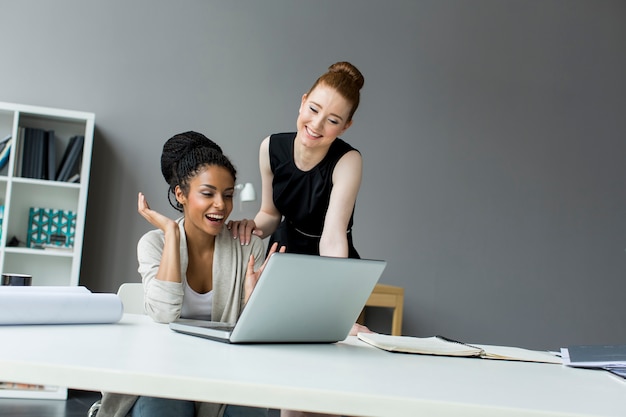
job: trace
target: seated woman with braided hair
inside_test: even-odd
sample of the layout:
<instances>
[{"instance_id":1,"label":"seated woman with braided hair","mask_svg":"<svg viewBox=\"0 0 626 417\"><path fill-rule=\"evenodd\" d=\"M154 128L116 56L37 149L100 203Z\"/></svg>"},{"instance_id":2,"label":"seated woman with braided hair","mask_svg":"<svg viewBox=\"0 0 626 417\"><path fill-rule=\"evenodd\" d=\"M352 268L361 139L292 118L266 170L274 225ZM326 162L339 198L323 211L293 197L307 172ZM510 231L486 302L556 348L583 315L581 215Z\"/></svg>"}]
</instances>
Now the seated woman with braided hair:
<instances>
[{"instance_id":1,"label":"seated woman with braided hair","mask_svg":"<svg viewBox=\"0 0 626 417\"><path fill-rule=\"evenodd\" d=\"M265 265L263 242L255 235L248 245L243 246L233 239L225 224L232 210L237 171L218 145L200 133L186 132L174 136L165 143L161 158L161 170L169 187L168 196L171 205L182 213L182 217L173 220L151 209L142 192L138 196L138 212L157 229L146 233L138 243L139 274L143 277L145 312L158 323L168 323L180 317L229 322L236 321L250 296ZM97 417L153 417L166 416L189 417L267 417L268 409L179 400L105 393ZM166 357L161 358L165 361L186 359ZM270 248L270 254L277 250L276 244Z\"/></svg>"}]
</instances>

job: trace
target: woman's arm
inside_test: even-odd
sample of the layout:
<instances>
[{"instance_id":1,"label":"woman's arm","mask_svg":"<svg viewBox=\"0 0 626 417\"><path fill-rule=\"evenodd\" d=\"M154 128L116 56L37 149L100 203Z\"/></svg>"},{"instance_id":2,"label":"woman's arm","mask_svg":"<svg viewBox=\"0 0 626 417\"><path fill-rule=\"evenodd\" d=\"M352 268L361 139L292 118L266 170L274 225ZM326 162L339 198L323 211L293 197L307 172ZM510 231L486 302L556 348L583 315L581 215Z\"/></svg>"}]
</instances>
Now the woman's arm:
<instances>
[{"instance_id":1,"label":"woman's arm","mask_svg":"<svg viewBox=\"0 0 626 417\"><path fill-rule=\"evenodd\" d=\"M239 238L241 243L245 245L249 244L251 234L258 236L262 239L272 234L276 229L281 221L282 215L275 206L273 202L273 189L272 187L273 175L270 164L269 153L269 137L265 137L260 146L259 157L259 163L262 181L261 206L259 211L253 220L230 221L227 226L231 231L234 238Z\"/></svg>"},{"instance_id":2,"label":"woman's arm","mask_svg":"<svg viewBox=\"0 0 626 417\"><path fill-rule=\"evenodd\" d=\"M348 241L346 233L350 218L353 212L361 182L362 174L362 157L358 151L353 150L348 152L339 160L334 169L333 174L333 187L323 229L319 247L320 255L326 256L343 257L348 257Z\"/></svg>"},{"instance_id":3,"label":"woman's arm","mask_svg":"<svg viewBox=\"0 0 626 417\"><path fill-rule=\"evenodd\" d=\"M261 207L254 220L258 231L255 235L264 238L272 234L277 228L282 218L281 214L275 206L273 202L273 173L271 169L269 153L269 144L270 138L266 137L261 144L259 155L259 163L262 181L262 196Z\"/></svg>"},{"instance_id":4,"label":"woman's arm","mask_svg":"<svg viewBox=\"0 0 626 417\"><path fill-rule=\"evenodd\" d=\"M348 257L348 241L346 231L354 208L362 177L362 157L358 151L354 150L345 154L338 162L333 172L333 188L325 221L319 248L321 256ZM354 336L361 332L372 332L366 327L355 322L349 334Z\"/></svg>"},{"instance_id":5,"label":"woman's arm","mask_svg":"<svg viewBox=\"0 0 626 417\"><path fill-rule=\"evenodd\" d=\"M138 212L148 221L164 233L164 245L157 273L156 278L163 281L182 282L180 264L180 235L179 226L177 222L151 209L148 204L143 194L139 192L138 199Z\"/></svg>"},{"instance_id":6,"label":"woman's arm","mask_svg":"<svg viewBox=\"0 0 626 417\"><path fill-rule=\"evenodd\" d=\"M154 226L162 230L162 234L155 230L147 233L138 241L137 252L139 266L138 270L141 276L144 287L144 306L147 314L155 321L166 323L172 321L180 316L183 298L180 255L180 233L178 223L151 209L142 193L138 195L138 212Z\"/></svg>"}]
</instances>

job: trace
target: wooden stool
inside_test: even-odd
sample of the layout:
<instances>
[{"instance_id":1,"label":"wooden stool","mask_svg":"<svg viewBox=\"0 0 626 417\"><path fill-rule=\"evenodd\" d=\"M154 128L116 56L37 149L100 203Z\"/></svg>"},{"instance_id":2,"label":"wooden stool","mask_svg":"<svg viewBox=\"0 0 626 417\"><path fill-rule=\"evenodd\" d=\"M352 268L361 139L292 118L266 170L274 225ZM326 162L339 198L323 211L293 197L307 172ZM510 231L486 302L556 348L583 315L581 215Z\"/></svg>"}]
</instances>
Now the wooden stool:
<instances>
[{"instance_id":1,"label":"wooden stool","mask_svg":"<svg viewBox=\"0 0 626 417\"><path fill-rule=\"evenodd\" d=\"M404 302L404 289L401 287L383 284L377 284L371 294L365 305L365 307L384 307L393 308L392 326L391 335L401 335L402 331L403 306ZM357 321L360 324L364 324L365 314L365 308L364 308Z\"/></svg>"}]
</instances>

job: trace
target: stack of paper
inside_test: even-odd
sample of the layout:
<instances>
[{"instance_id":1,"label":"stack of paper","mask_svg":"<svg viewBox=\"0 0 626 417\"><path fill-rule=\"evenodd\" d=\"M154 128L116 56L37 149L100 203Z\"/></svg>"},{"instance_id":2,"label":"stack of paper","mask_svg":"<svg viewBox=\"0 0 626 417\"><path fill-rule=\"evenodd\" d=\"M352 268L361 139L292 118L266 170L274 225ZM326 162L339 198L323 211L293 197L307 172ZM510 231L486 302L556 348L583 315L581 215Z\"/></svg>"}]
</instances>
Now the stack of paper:
<instances>
[{"instance_id":1,"label":"stack of paper","mask_svg":"<svg viewBox=\"0 0 626 417\"><path fill-rule=\"evenodd\" d=\"M626 345L575 345L560 349L564 364L572 367L591 368L604 369L624 378L626 378Z\"/></svg>"}]
</instances>

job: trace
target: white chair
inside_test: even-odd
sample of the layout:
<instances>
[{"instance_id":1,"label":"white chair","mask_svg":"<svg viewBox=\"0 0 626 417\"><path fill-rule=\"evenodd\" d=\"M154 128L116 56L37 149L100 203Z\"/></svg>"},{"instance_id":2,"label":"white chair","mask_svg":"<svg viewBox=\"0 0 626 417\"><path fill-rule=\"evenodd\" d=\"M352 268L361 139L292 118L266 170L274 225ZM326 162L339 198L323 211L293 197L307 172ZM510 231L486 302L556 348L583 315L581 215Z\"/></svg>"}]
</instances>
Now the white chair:
<instances>
[{"instance_id":1,"label":"white chair","mask_svg":"<svg viewBox=\"0 0 626 417\"><path fill-rule=\"evenodd\" d=\"M144 305L144 291L142 283L122 283L118 290L117 295L121 298L124 309L124 313L135 314L145 314Z\"/></svg>"},{"instance_id":2,"label":"white chair","mask_svg":"<svg viewBox=\"0 0 626 417\"><path fill-rule=\"evenodd\" d=\"M142 283L122 283L118 289L117 295L121 298L124 310L124 313L133 314L145 314L144 305L144 292ZM89 408L87 416L90 417L96 417L102 401L98 400Z\"/></svg>"}]
</instances>

